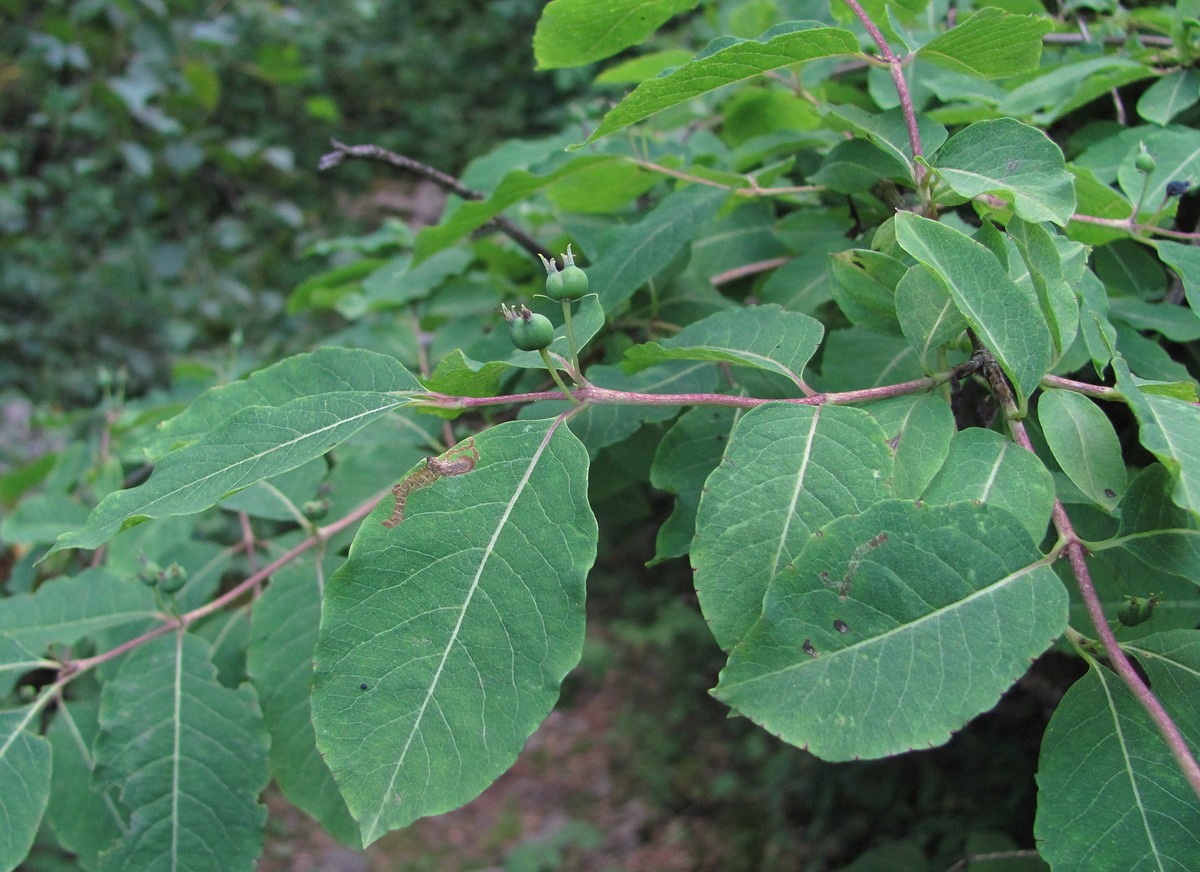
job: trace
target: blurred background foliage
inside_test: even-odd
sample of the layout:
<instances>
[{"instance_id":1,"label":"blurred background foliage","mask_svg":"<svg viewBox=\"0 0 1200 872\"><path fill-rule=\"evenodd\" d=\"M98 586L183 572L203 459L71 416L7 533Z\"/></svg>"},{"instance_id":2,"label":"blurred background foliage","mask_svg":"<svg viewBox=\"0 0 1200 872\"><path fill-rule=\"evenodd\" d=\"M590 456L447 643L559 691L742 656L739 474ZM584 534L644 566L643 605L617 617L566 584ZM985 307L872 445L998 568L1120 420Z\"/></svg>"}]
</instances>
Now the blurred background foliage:
<instances>
[{"instance_id":1,"label":"blurred background foliage","mask_svg":"<svg viewBox=\"0 0 1200 872\"><path fill-rule=\"evenodd\" d=\"M534 73L530 37L543 3L538 0L442 0L336 0L299 4L254 0L0 0L0 385L40 401L88 405L99 395L97 368L123 369L130 394L166 382L176 356L242 341L268 360L303 339L304 322L281 318L286 294L318 266L300 256L312 241L352 229L363 214L346 204L382 175L368 166L347 167L333 184L315 175L316 162L332 135L349 142L374 142L452 171L507 136L536 134L562 126L564 98L584 84L582 76Z\"/></svg>"}]
</instances>

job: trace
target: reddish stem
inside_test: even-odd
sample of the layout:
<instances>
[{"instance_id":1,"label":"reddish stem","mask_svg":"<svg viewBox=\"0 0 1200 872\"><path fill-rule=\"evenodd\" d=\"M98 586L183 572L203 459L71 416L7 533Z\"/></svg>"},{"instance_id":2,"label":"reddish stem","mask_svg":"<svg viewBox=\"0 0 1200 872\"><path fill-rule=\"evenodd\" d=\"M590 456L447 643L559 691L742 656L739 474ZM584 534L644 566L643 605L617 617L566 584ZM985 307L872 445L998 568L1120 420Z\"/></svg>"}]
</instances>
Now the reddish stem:
<instances>
[{"instance_id":1,"label":"reddish stem","mask_svg":"<svg viewBox=\"0 0 1200 872\"><path fill-rule=\"evenodd\" d=\"M1075 532L1061 501L1056 498L1052 515L1057 532L1063 542L1089 616L1096 629L1105 652L1116 671L1155 724L1196 794L1200 798L1200 766L1191 752L1181 732L1159 700L1141 678L1121 648L1112 631L1086 565L1086 550ZM1021 421L1010 416L1008 424L1016 442L1033 453L1034 448Z\"/></svg>"},{"instance_id":2,"label":"reddish stem","mask_svg":"<svg viewBox=\"0 0 1200 872\"><path fill-rule=\"evenodd\" d=\"M874 401L929 390L947 380L949 374L940 374L906 382L855 391L832 392L797 398L761 398L713 393L653 394L612 390L590 385L574 388L570 392L581 404L624 404L661 406L682 405L709 405L751 408L773 402L781 402L806 405L844 405ZM457 409L564 399L561 391L542 391L492 397L465 397L435 393L426 394L418 399L419 404L438 408Z\"/></svg>"},{"instance_id":3,"label":"reddish stem","mask_svg":"<svg viewBox=\"0 0 1200 872\"><path fill-rule=\"evenodd\" d=\"M913 157L911 168L914 180L919 184L924 174L924 169L915 159L923 154L920 136L911 95L903 73L903 61L891 49L882 33L857 0L844 0L860 21L879 49L881 57L888 63L893 81L898 94Z\"/></svg>"},{"instance_id":4,"label":"reddish stem","mask_svg":"<svg viewBox=\"0 0 1200 872\"><path fill-rule=\"evenodd\" d=\"M173 630L185 628L206 616L223 608L270 577L274 573L314 546L326 542L335 535L367 515L385 494L381 493L362 504L338 520L316 530L313 534L262 569L254 573L230 590L201 607L180 616L164 616L163 623L147 632L114 648L94 656L64 664L60 674L60 683L100 665Z\"/></svg>"}]
</instances>

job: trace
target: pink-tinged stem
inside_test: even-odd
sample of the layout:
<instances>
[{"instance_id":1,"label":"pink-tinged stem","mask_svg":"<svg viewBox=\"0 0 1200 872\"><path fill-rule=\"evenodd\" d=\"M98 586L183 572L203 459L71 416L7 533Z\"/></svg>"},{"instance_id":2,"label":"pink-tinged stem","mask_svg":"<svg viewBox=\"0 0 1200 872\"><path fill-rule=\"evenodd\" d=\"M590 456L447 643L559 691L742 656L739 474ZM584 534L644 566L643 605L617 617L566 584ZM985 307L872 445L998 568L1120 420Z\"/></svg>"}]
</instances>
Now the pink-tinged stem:
<instances>
[{"instance_id":1,"label":"pink-tinged stem","mask_svg":"<svg viewBox=\"0 0 1200 872\"><path fill-rule=\"evenodd\" d=\"M924 174L924 169L915 159L922 155L922 147L912 97L903 74L903 62L891 49L883 35L858 0L843 0L854 13L878 47L882 58L888 63L893 81L898 94L913 157L912 171L914 180L919 183Z\"/></svg>"},{"instance_id":2,"label":"pink-tinged stem","mask_svg":"<svg viewBox=\"0 0 1200 872\"><path fill-rule=\"evenodd\" d=\"M360 505L343 517L315 531L312 535L260 570L254 573L224 594L201 607L177 617L164 615L163 623L138 637L100 654L65 664L61 672L60 683L117 657L173 630L183 630L191 624L231 603L314 546L325 542L341 531L367 516L385 494L381 493Z\"/></svg>"},{"instance_id":3,"label":"pink-tinged stem","mask_svg":"<svg viewBox=\"0 0 1200 872\"><path fill-rule=\"evenodd\" d=\"M1056 529L1065 546L1076 580L1090 618L1096 629L1105 652L1116 671L1155 724L1196 794L1200 798L1200 767L1175 723L1158 699L1140 677L1121 648L1109 624L1091 578L1086 562L1086 550L1075 532L1061 501L1055 499L1053 518ZM1034 448L1022 423L1010 417L1008 426L1018 444L1032 452Z\"/></svg>"}]
</instances>

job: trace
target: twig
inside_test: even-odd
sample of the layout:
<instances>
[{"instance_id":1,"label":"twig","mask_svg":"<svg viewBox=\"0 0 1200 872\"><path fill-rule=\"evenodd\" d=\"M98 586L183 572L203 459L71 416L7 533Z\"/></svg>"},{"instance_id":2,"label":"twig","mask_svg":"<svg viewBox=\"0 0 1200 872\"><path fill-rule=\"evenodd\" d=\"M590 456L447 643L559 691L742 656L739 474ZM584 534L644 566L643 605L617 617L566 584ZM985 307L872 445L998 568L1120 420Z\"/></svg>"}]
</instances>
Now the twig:
<instances>
[{"instance_id":1,"label":"twig","mask_svg":"<svg viewBox=\"0 0 1200 872\"><path fill-rule=\"evenodd\" d=\"M899 98L908 136L913 158L911 169L914 181L919 183L924 175L924 169L916 159L922 155L922 146L913 103L903 72L903 62L891 49L883 35L858 0L844 0L854 13L878 47L882 58L887 62Z\"/></svg>"},{"instance_id":2,"label":"twig","mask_svg":"<svg viewBox=\"0 0 1200 872\"><path fill-rule=\"evenodd\" d=\"M1013 859L1034 858L1039 856L1038 851L1031 849L1018 849L1014 850L974 854L963 857L945 872L960 872L977 862L986 862Z\"/></svg>"},{"instance_id":3,"label":"twig","mask_svg":"<svg viewBox=\"0 0 1200 872\"><path fill-rule=\"evenodd\" d=\"M330 140L334 150L322 156L318 165L322 171L338 166L347 158L366 159L384 162L425 179L430 180L444 189L452 192L465 199L481 202L487 198L486 194L463 185L458 179L419 161L372 144L350 146L335 140ZM534 256L553 257L552 253L503 215L497 215L484 225L501 231L528 252Z\"/></svg>"},{"instance_id":4,"label":"twig","mask_svg":"<svg viewBox=\"0 0 1200 872\"><path fill-rule=\"evenodd\" d=\"M790 257L778 257L750 263L724 271L711 277L710 283L715 287L749 276L775 269L784 265L790 261Z\"/></svg>"},{"instance_id":5,"label":"twig","mask_svg":"<svg viewBox=\"0 0 1200 872\"><path fill-rule=\"evenodd\" d=\"M1072 525L1061 501L1056 497L1052 515L1056 530L1062 541L1090 618L1098 634L1105 653L1116 671L1155 724L1195 793L1200 797L1200 767L1175 723L1157 698L1136 671L1117 641L1106 617L1086 564L1086 551ZM1031 453L1035 450L1021 421L1014 417L1016 409L1010 402L1005 408L1008 424L1015 441Z\"/></svg>"}]
</instances>

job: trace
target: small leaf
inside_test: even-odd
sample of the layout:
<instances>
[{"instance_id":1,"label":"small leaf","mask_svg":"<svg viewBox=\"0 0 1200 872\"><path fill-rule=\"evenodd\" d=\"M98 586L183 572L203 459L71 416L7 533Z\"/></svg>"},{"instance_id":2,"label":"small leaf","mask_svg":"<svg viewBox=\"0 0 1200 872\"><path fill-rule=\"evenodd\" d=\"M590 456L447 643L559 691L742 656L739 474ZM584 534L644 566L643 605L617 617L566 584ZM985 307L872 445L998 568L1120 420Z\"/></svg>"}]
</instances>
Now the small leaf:
<instances>
[{"instance_id":1,"label":"small leaf","mask_svg":"<svg viewBox=\"0 0 1200 872\"><path fill-rule=\"evenodd\" d=\"M288 800L317 820L326 831L348 845L359 847L357 827L327 765L318 752L311 717L312 661L318 633L324 568L309 562L295 563L273 574L269 585L254 605L252 636L248 651L247 670L261 701L265 725L271 737L270 766L272 775Z\"/></svg>"},{"instance_id":2,"label":"small leaf","mask_svg":"<svg viewBox=\"0 0 1200 872\"><path fill-rule=\"evenodd\" d=\"M1138 100L1136 108L1139 115L1147 121L1164 127L1170 123L1175 116L1195 105L1200 99L1200 71L1193 69L1183 69L1167 73L1146 89Z\"/></svg>"},{"instance_id":3,"label":"small leaf","mask_svg":"<svg viewBox=\"0 0 1200 872\"><path fill-rule=\"evenodd\" d=\"M600 258L588 268L590 286L599 296L599 303L610 313L661 270L690 243L696 232L715 215L729 196L727 191L699 185L677 190L666 197L639 222L617 232Z\"/></svg>"},{"instance_id":4,"label":"small leaf","mask_svg":"<svg viewBox=\"0 0 1200 872\"><path fill-rule=\"evenodd\" d=\"M930 503L951 503L968 500L1005 509L1023 525L1036 542L1045 535L1053 507L1054 493L1053 478L1036 456L995 432L976 427L956 432L942 467L921 496L922 501Z\"/></svg>"},{"instance_id":5,"label":"small leaf","mask_svg":"<svg viewBox=\"0 0 1200 872\"><path fill-rule=\"evenodd\" d=\"M650 480L653 487L676 494L675 509L659 529L656 542L656 555L651 565L669 558L682 556L688 552L695 533L695 519L705 481L720 461L732 426L740 411L729 407L696 407L682 414L658 444L650 472Z\"/></svg>"},{"instance_id":6,"label":"small leaf","mask_svg":"<svg viewBox=\"0 0 1200 872\"><path fill-rule=\"evenodd\" d=\"M959 311L945 283L930 268L917 263L908 270L896 287L896 310L901 329L917 354L925 371L932 374L940 369L938 358L939 349L959 336L967 328L967 322Z\"/></svg>"},{"instance_id":7,"label":"small leaf","mask_svg":"<svg viewBox=\"0 0 1200 872\"><path fill-rule=\"evenodd\" d=\"M342 391L302 397L277 407L253 406L241 410L198 440L163 457L148 480L137 487L111 494L97 506L82 529L61 537L49 553L69 548L96 548L126 528L151 518L190 514L208 509L232 493L266 478L289 471L321 455L377 419L411 402L411 397L401 392Z\"/></svg>"},{"instance_id":8,"label":"small leaf","mask_svg":"<svg viewBox=\"0 0 1200 872\"><path fill-rule=\"evenodd\" d=\"M1174 270L1182 282L1186 298L1193 314L1200 320L1200 248L1166 240L1158 240L1156 245L1160 258Z\"/></svg>"},{"instance_id":9,"label":"small leaf","mask_svg":"<svg viewBox=\"0 0 1200 872\"><path fill-rule=\"evenodd\" d=\"M1110 510L1117 506L1126 487L1127 476L1118 438L1111 422L1093 401L1073 391L1057 390L1044 390L1038 400L1038 419L1047 443L1056 461L1074 484L1092 500Z\"/></svg>"},{"instance_id":10,"label":"small leaf","mask_svg":"<svg viewBox=\"0 0 1200 872\"><path fill-rule=\"evenodd\" d=\"M1064 273L1063 255L1050 232L1044 227L1014 216L1007 224L1008 237L1015 244L1025 264L1044 315L1051 330L1056 352L1060 356L1070 348L1078 331L1079 319L1079 306L1077 298ZM1083 248L1076 243L1065 243L1076 249Z\"/></svg>"},{"instance_id":11,"label":"small leaf","mask_svg":"<svg viewBox=\"0 0 1200 872\"><path fill-rule=\"evenodd\" d=\"M587 139L589 143L666 109L725 86L746 80L779 68L818 58L856 54L859 42L850 31L829 27L814 21L795 21L775 27L758 40L711 43L707 53L665 75L645 81L608 113L594 133Z\"/></svg>"},{"instance_id":12,"label":"small leaf","mask_svg":"<svg viewBox=\"0 0 1200 872\"><path fill-rule=\"evenodd\" d=\"M831 254L832 275L835 281L832 287L833 297L851 323L882 333L900 333L895 294L896 287L907 270L907 266L899 260L883 253L864 249L854 249Z\"/></svg>"},{"instance_id":13,"label":"small leaf","mask_svg":"<svg viewBox=\"0 0 1200 872\"><path fill-rule=\"evenodd\" d=\"M1019 409L1024 410L1027 399L1049 368L1051 361L1051 338L1050 331L1032 290L1022 288L1011 281L995 256L986 248L953 228L908 212L899 212L895 222L897 240L903 248L942 279L959 310L1000 364L1014 386Z\"/></svg>"},{"instance_id":14,"label":"small leaf","mask_svg":"<svg viewBox=\"0 0 1200 872\"><path fill-rule=\"evenodd\" d=\"M890 109L880 113L870 113L853 104L824 106L821 113L845 124L852 130L864 136L872 143L906 168L906 173L911 180L913 153L905 117L899 108ZM925 115L920 115L917 119L920 141L925 152L933 153L946 141L947 132L944 126ZM885 160L877 162L883 170L890 166Z\"/></svg>"},{"instance_id":15,"label":"small leaf","mask_svg":"<svg viewBox=\"0 0 1200 872\"><path fill-rule=\"evenodd\" d=\"M709 477L699 506L691 558L701 607L719 645L727 650L733 647L759 616L763 596L772 580L788 566L813 530L836 517L857 512L890 495L886 479L892 463L881 428L866 412L848 407L769 404L745 413L731 433L722 462Z\"/></svg>"},{"instance_id":16,"label":"small leaf","mask_svg":"<svg viewBox=\"0 0 1200 872\"><path fill-rule=\"evenodd\" d=\"M1036 70L1041 59L1042 37L1053 29L1053 22L1043 15L1011 15L996 7L985 7L952 28L935 37L915 52L918 57L962 73L987 79L1001 78Z\"/></svg>"},{"instance_id":17,"label":"small leaf","mask_svg":"<svg viewBox=\"0 0 1200 872\"><path fill-rule=\"evenodd\" d=\"M878 757L945 743L967 720L988 709L1066 627L1068 595L1021 524L1008 512L967 504L934 506L887 499L859 515L837 518L810 538L790 569L775 578L762 606L762 618L735 648L713 694L784 740L831 761Z\"/></svg>"},{"instance_id":18,"label":"small leaf","mask_svg":"<svg viewBox=\"0 0 1200 872\"><path fill-rule=\"evenodd\" d=\"M722 362L752 367L784 376L798 386L803 386L802 375L804 368L818 347L824 331L820 322L803 314L787 312L775 305L727 310L692 323L667 340L633 346L624 353L622 369L631 374L666 360L696 360Z\"/></svg>"},{"instance_id":19,"label":"small leaf","mask_svg":"<svg viewBox=\"0 0 1200 872\"><path fill-rule=\"evenodd\" d=\"M1034 832L1042 855L1057 872L1091 872L1095 870L1194 869L1200 857L1200 803L1159 733L1126 686L1112 673L1093 662L1088 672L1069 689L1056 708L1042 740L1037 778L1040 795ZM1192 746L1200 745L1200 736L1191 735Z\"/></svg>"},{"instance_id":20,"label":"small leaf","mask_svg":"<svg viewBox=\"0 0 1200 872\"><path fill-rule=\"evenodd\" d=\"M882 427L894 457L893 479L895 497L915 500L921 496L946 459L955 433L955 422L949 405L941 398L931 393L914 397L899 397L870 405L869 411Z\"/></svg>"},{"instance_id":21,"label":"small leaf","mask_svg":"<svg viewBox=\"0 0 1200 872\"><path fill-rule=\"evenodd\" d=\"M533 42L534 53L539 70L582 66L611 56L626 48L641 43L672 17L695 7L699 0L553 0L544 9L536 27Z\"/></svg>"},{"instance_id":22,"label":"small leaf","mask_svg":"<svg viewBox=\"0 0 1200 872\"><path fill-rule=\"evenodd\" d=\"M0 829L0 869L14 870L25 860L47 807L51 782L51 746L45 739L29 731L41 709L39 705L22 709L0 712L0 817L5 823Z\"/></svg>"},{"instance_id":23,"label":"small leaf","mask_svg":"<svg viewBox=\"0 0 1200 872\"><path fill-rule=\"evenodd\" d=\"M599 163L617 160L608 156L587 155L578 157L542 174L535 174L524 169L515 169L507 173L486 199L465 201L455 210L447 215L439 225L424 228L418 233L414 253L414 262L419 263L483 226L509 207L526 199L536 192L577 172L590 168Z\"/></svg>"},{"instance_id":24,"label":"small leaf","mask_svg":"<svg viewBox=\"0 0 1200 872\"><path fill-rule=\"evenodd\" d=\"M101 732L96 741L96 782L101 789L119 788L122 804L132 812L127 834L101 860L101 870L180 868L194 872L251 869L261 850L267 809L256 800L269 781L266 758L268 739L253 690L247 684L235 690L220 685L207 643L193 634L177 632L147 642L126 656L116 676L103 687L100 716Z\"/></svg>"},{"instance_id":25,"label":"small leaf","mask_svg":"<svg viewBox=\"0 0 1200 872\"><path fill-rule=\"evenodd\" d=\"M1170 472L1162 464L1153 464L1138 474L1130 486L1121 515L1120 527L1116 535L1103 541L1087 544L1094 553L1110 556L1113 548L1131 556L1152 573L1138 572L1138 576L1147 587L1141 593L1146 594L1156 591L1156 580L1162 575L1171 575L1194 584L1200 572L1200 520L1193 514L1174 505L1170 500L1172 484Z\"/></svg>"},{"instance_id":26,"label":"small leaf","mask_svg":"<svg viewBox=\"0 0 1200 872\"><path fill-rule=\"evenodd\" d=\"M53 543L59 535L77 529L85 523L88 515L88 509L77 500L65 494L38 493L27 497L6 513L0 525L0 539L9 543L28 545Z\"/></svg>"},{"instance_id":27,"label":"small leaf","mask_svg":"<svg viewBox=\"0 0 1200 872\"><path fill-rule=\"evenodd\" d=\"M581 443L556 421L506 422L473 437L479 460L472 472L440 478L408 494L403 519L392 530L382 526L394 509L386 500L362 523L348 559L326 586L316 661L312 716L319 746L360 826L364 845L418 817L445 812L472 799L510 766L527 739L553 707L564 675L579 661L584 631L584 578L595 556L597 529L586 495L588 457Z\"/></svg>"},{"instance_id":28,"label":"small leaf","mask_svg":"<svg viewBox=\"0 0 1200 872\"><path fill-rule=\"evenodd\" d=\"M91 568L73 577L61 577L48 580L32 594L19 594L6 598L0 613L0 630L31 652L41 652L52 646L71 646L86 638L109 628L142 624L158 617L159 611L152 591L141 584L120 578L104 568Z\"/></svg>"},{"instance_id":29,"label":"small leaf","mask_svg":"<svg viewBox=\"0 0 1200 872\"><path fill-rule=\"evenodd\" d=\"M960 196L970 198L990 194L1011 198L1017 215L1029 222L1051 221L1065 227L1075 208L1073 178L1066 170L1062 151L1044 132L1009 118L976 122L954 135L937 152L931 163L941 179Z\"/></svg>"}]
</instances>

